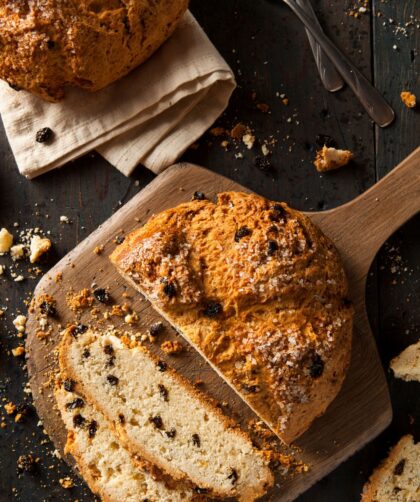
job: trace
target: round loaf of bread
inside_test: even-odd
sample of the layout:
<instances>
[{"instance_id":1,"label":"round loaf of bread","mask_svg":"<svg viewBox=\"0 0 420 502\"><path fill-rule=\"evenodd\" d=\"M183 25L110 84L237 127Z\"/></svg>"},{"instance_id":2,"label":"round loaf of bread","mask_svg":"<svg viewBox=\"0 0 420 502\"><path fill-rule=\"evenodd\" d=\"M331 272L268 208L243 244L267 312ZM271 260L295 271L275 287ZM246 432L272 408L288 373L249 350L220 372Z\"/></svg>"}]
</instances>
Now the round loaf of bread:
<instances>
[{"instance_id":1,"label":"round loaf of bread","mask_svg":"<svg viewBox=\"0 0 420 502\"><path fill-rule=\"evenodd\" d=\"M128 73L148 58L173 32L179 20L187 8L188 0L80 0L76 2L69 0L0 0L0 77L16 89L25 89L49 101L58 101L63 98L65 86L74 86L94 91L101 89Z\"/></svg>"},{"instance_id":2,"label":"round loaf of bread","mask_svg":"<svg viewBox=\"0 0 420 502\"><path fill-rule=\"evenodd\" d=\"M231 192L219 194L217 201L194 200L156 215L146 225L130 234L110 257L120 273L151 301L153 305L213 366L264 421L288 444L304 432L315 418L323 413L341 388L350 359L353 309L347 298L347 281L339 255L333 244L306 216L282 203L276 203L255 195Z\"/></svg>"}]
</instances>

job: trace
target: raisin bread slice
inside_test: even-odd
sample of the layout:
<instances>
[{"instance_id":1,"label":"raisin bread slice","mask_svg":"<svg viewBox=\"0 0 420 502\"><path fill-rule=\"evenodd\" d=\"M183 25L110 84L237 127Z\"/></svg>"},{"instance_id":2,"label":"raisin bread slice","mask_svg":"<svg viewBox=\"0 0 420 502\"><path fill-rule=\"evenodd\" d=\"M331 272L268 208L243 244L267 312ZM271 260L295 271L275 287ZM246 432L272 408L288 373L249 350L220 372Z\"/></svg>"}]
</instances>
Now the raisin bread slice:
<instances>
[{"instance_id":1,"label":"raisin bread slice","mask_svg":"<svg viewBox=\"0 0 420 502\"><path fill-rule=\"evenodd\" d=\"M374 472L365 486L362 495L361 502L420 502L420 443L415 444L412 436L406 434L392 449L388 457Z\"/></svg>"},{"instance_id":2,"label":"raisin bread slice","mask_svg":"<svg viewBox=\"0 0 420 502\"><path fill-rule=\"evenodd\" d=\"M64 423L68 431L68 437L65 452L70 453L76 462L78 469L92 491L100 496L103 501L110 502L142 502L146 500L157 502L171 502L192 501L198 497L191 489L178 487L169 488L162 480L156 479L150 466L133 457L121 444L115 434L109 427L103 415L95 409L92 405L70 390L66 391L62 384L56 388L55 395L59 410Z\"/></svg>"},{"instance_id":3,"label":"raisin bread slice","mask_svg":"<svg viewBox=\"0 0 420 502\"><path fill-rule=\"evenodd\" d=\"M406 381L420 381L420 339L417 343L412 345L408 347L398 356L391 361L390 366L394 373L395 377L400 378Z\"/></svg>"},{"instance_id":4,"label":"raisin bread slice","mask_svg":"<svg viewBox=\"0 0 420 502\"><path fill-rule=\"evenodd\" d=\"M193 485L196 492L222 497L236 497L242 501L251 501L263 495L273 482L273 477L262 454L255 449L247 435L237 428L200 392L164 363L156 359L143 346L130 347L129 343L111 333L100 334L89 330L81 334L71 327L64 332L60 348L60 365L62 374L78 383L78 390L101 411L115 430L122 443L133 453L152 463L176 480L187 480Z\"/></svg>"}]
</instances>

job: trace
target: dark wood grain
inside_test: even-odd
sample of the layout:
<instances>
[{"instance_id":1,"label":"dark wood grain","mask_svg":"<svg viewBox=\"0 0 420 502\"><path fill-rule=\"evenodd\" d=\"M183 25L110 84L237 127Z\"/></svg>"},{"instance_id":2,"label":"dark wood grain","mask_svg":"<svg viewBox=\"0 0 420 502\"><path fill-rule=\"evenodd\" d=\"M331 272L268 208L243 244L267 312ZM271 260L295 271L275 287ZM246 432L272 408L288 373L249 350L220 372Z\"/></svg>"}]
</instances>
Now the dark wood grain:
<instances>
[{"instance_id":1,"label":"dark wood grain","mask_svg":"<svg viewBox=\"0 0 420 502\"><path fill-rule=\"evenodd\" d=\"M398 41L390 29L381 25L389 17L403 24L418 9L416 0L398 2L373 0L376 15L380 9L385 15L381 18L366 13L357 20L344 14L355 2L334 2L319 0L313 2L326 30L340 47L376 84L396 108L397 120L390 128L376 131L348 90L330 96L320 85L303 29L281 2L246 0L214 0L210 2L192 0L192 10L216 45L235 70L239 86L228 109L219 122L227 127L240 120L255 126L258 138L278 135L278 146L273 149L271 174L262 173L254 165L257 150L244 151L244 160L235 160L233 150L225 152L211 135L206 135L197 149L187 152L184 158L209 167L266 196L286 200L299 209L320 210L331 208L349 200L369 187L418 146L419 112L402 108L399 101L401 86L411 87L419 95L419 30L410 30L408 38ZM140 167L131 179L124 178L98 156L88 156L30 183L18 175L5 135L0 131L0 226L11 227L16 220L22 228L38 226L51 231L55 251L43 267L45 271L112 214L121 202L125 202L154 177ZM418 216L400 229L380 252L378 263L372 269L368 289L368 313L386 369L390 358L419 337L420 313L418 298L420 273L418 256L420 222ZM7 428L0 430L0 501L91 500L91 495L78 485L69 492L61 488L57 480L70 472L64 463L51 457L52 446L46 440L35 414L19 425L6 416ZM385 433L298 499L302 502L326 501L357 502L364 482L391 444L403 434L412 433L420 440L420 405L417 385L398 381L388 374L395 419ZM10 307L5 318L0 320L0 399L10 399L18 403L28 398L22 390L27 378L21 362L12 357L7 351L18 343L11 320L18 309L26 310L23 301L34 288L36 280L15 283L8 277L0 277L0 306ZM318 133L330 134L339 144L351 148L356 154L356 164L329 175L318 176L311 164ZM17 456L32 451L41 458L38 475L18 477L16 470ZM261 114L249 97L252 91L256 92L258 102L267 102L271 108L271 114ZM275 92L284 93L291 99L288 108L278 102ZM61 214L68 215L73 223L66 227L58 222ZM299 125L286 120L297 112ZM400 48L396 53L392 48L394 43ZM0 257L0 263L10 262Z\"/></svg>"}]
</instances>

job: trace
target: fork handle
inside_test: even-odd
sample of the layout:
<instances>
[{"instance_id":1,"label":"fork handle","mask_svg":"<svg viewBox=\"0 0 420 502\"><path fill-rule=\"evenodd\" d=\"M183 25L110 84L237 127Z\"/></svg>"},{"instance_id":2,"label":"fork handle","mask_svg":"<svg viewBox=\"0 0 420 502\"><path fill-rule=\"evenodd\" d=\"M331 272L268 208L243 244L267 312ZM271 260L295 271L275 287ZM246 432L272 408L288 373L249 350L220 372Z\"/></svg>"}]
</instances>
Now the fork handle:
<instances>
[{"instance_id":1,"label":"fork handle","mask_svg":"<svg viewBox=\"0 0 420 502\"><path fill-rule=\"evenodd\" d=\"M322 31L296 2L295 0L283 0L303 23L330 59L344 80L353 91L372 120L381 127L385 127L392 123L395 116L394 111L379 92L364 76L341 52Z\"/></svg>"},{"instance_id":2,"label":"fork handle","mask_svg":"<svg viewBox=\"0 0 420 502\"><path fill-rule=\"evenodd\" d=\"M322 83L328 92L335 92L339 90L344 86L344 82L342 78L331 61L314 38L308 29L305 29ZM296 2L306 13L321 30L322 28L317 17L310 0L296 0Z\"/></svg>"}]
</instances>

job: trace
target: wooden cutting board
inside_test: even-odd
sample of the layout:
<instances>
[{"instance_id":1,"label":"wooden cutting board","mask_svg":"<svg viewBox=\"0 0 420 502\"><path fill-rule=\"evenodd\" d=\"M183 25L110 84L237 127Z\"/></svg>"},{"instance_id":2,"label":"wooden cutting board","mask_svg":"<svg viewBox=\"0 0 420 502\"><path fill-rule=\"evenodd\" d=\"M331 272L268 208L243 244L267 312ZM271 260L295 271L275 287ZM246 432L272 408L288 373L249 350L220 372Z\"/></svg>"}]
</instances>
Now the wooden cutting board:
<instances>
[{"instance_id":1,"label":"wooden cutting board","mask_svg":"<svg viewBox=\"0 0 420 502\"><path fill-rule=\"evenodd\" d=\"M298 456L310 466L309 471L288 479L277 478L279 485L273 489L268 498L281 502L291 501L336 467L387 427L393 417L386 381L365 310L365 293L366 277L375 254L387 237L420 209L420 149L418 149L375 186L351 202L332 210L307 214L335 243L341 254L349 278L351 298L355 305L354 336L351 365L342 390L328 409L296 443L301 450ZM36 407L45 427L58 449L62 451L65 440L64 427L54 407L51 384L57 369L55 348L59 340L60 327L74 321L74 316L67 307L65 296L69 289L77 291L95 284L99 287L109 287L112 298L117 304L128 300L122 294L127 293L132 299L132 304L140 319L133 331L145 333L150 324L161 319L147 301L125 284L107 258L115 246L114 239L145 223L152 214L189 200L195 191L202 191L210 198L219 192L229 190L249 191L237 183L199 167L186 163L173 166L159 176L64 258L42 278L35 291L35 296L48 293L57 300L57 316L53 323L54 331L47 341L41 341L36 334L39 330L38 322L33 314L29 316L27 327L27 351L30 382ZM224 409L245 427L255 415L200 357L191 347L179 356L166 356L160 352L159 344L150 344L150 348L193 382L199 379L204 381L203 389L220 403L225 403ZM163 339L179 339L174 331L168 327ZM99 245L105 245L103 254L99 256L92 251ZM93 323L87 311L81 318L82 322ZM62 282L56 282L57 273L63 275ZM116 326L121 325L119 319L112 318Z\"/></svg>"}]
</instances>

